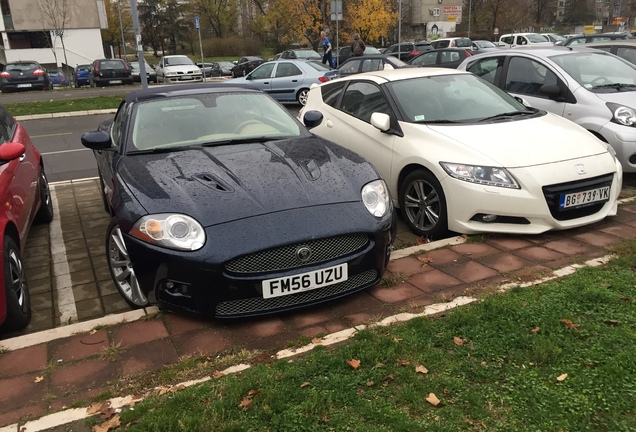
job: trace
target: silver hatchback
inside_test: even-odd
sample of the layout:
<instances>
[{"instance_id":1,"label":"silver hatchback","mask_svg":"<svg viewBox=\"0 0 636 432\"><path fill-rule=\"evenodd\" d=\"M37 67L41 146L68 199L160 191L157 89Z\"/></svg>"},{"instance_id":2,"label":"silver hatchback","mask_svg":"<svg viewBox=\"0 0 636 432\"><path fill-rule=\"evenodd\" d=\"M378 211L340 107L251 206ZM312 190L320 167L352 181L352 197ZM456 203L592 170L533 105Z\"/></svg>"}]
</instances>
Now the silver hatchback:
<instances>
[{"instance_id":1,"label":"silver hatchback","mask_svg":"<svg viewBox=\"0 0 636 432\"><path fill-rule=\"evenodd\" d=\"M636 172L636 66L618 57L603 51L580 47L540 47L505 50L500 52L486 53L465 60L458 68L474 73L513 95L520 97L531 106L560 115L582 126L614 149L625 172Z\"/></svg>"}]
</instances>

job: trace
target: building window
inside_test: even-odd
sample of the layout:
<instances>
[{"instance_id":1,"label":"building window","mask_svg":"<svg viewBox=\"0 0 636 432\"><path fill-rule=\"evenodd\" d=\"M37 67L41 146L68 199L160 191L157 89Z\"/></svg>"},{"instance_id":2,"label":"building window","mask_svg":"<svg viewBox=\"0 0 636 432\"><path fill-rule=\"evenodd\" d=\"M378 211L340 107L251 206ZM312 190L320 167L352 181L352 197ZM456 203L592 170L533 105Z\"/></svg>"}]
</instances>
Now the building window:
<instances>
[{"instance_id":1,"label":"building window","mask_svg":"<svg viewBox=\"0 0 636 432\"><path fill-rule=\"evenodd\" d=\"M50 48L52 45L51 37L49 32L7 32L7 36L9 41L9 45L11 49L19 49L42 48Z\"/></svg>"},{"instance_id":2,"label":"building window","mask_svg":"<svg viewBox=\"0 0 636 432\"><path fill-rule=\"evenodd\" d=\"M4 24L6 30L11 30L14 28L11 16L11 12L10 7L8 0L0 0L0 8L2 12Z\"/></svg>"}]
</instances>

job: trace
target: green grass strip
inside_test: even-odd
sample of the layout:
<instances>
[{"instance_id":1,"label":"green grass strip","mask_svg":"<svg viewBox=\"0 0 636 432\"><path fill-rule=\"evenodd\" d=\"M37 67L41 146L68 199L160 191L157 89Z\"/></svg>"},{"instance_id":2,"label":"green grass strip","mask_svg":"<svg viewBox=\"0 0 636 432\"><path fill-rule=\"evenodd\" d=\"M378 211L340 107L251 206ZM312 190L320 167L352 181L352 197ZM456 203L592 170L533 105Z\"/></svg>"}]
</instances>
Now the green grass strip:
<instances>
[{"instance_id":1,"label":"green grass strip","mask_svg":"<svg viewBox=\"0 0 636 432\"><path fill-rule=\"evenodd\" d=\"M66 99L16 103L8 104L3 104L13 116L18 116L67 112L106 109L117 108L123 99L124 95L117 95L113 96L100 96L88 98Z\"/></svg>"}]
</instances>

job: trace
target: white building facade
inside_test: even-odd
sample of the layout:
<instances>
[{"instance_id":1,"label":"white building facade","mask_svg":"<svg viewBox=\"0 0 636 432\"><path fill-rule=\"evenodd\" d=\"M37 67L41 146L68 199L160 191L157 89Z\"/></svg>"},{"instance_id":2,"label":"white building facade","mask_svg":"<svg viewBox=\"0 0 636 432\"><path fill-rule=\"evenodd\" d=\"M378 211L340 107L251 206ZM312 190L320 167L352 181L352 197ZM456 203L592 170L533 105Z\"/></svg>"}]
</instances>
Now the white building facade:
<instances>
[{"instance_id":1,"label":"white building facade","mask_svg":"<svg viewBox=\"0 0 636 432\"><path fill-rule=\"evenodd\" d=\"M58 23L64 22L63 40L65 48L63 50L61 38L55 30L55 26L41 9L39 0L0 0L0 10L4 19L0 22L0 64L24 60L37 61L47 67L62 67L65 63L72 68L79 64L85 64L104 57L104 53L100 29L108 28L104 0L58 0L58 4L66 3L66 20L58 19ZM58 30L63 25L57 24Z\"/></svg>"}]
</instances>

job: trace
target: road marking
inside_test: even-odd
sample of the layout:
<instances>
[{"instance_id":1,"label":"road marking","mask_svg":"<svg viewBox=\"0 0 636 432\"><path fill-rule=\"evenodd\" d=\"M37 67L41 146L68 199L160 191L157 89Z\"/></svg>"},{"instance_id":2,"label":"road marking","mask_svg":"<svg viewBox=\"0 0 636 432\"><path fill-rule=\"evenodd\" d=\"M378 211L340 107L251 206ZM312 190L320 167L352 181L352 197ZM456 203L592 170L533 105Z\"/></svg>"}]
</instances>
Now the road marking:
<instances>
[{"instance_id":1,"label":"road marking","mask_svg":"<svg viewBox=\"0 0 636 432\"><path fill-rule=\"evenodd\" d=\"M51 155L68 153L73 152L85 151L89 151L91 149L85 148L84 149L80 149L66 150L61 151L49 152L41 153L41 155Z\"/></svg>"},{"instance_id":2,"label":"road marking","mask_svg":"<svg viewBox=\"0 0 636 432\"><path fill-rule=\"evenodd\" d=\"M57 308L57 315L62 325L68 324L78 321L77 312L73 290L73 284L71 278L62 231L58 202L54 184L50 189L54 212L54 218L50 226L51 252L53 258L53 274L57 296L56 306Z\"/></svg>"},{"instance_id":3,"label":"road marking","mask_svg":"<svg viewBox=\"0 0 636 432\"><path fill-rule=\"evenodd\" d=\"M47 134L39 135L30 135L31 139L37 138L50 137L67 135L71 135L74 133L70 132L68 132L66 133Z\"/></svg>"}]
</instances>

